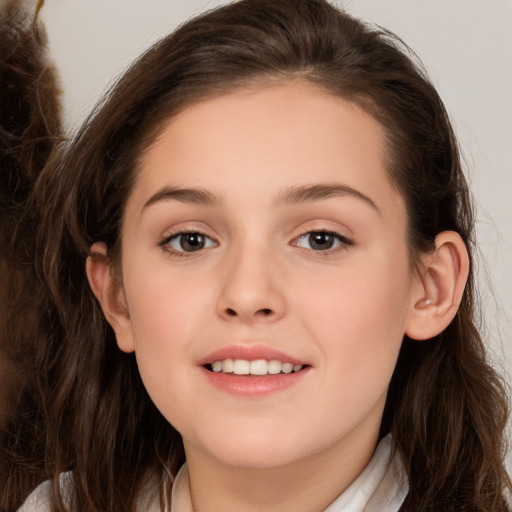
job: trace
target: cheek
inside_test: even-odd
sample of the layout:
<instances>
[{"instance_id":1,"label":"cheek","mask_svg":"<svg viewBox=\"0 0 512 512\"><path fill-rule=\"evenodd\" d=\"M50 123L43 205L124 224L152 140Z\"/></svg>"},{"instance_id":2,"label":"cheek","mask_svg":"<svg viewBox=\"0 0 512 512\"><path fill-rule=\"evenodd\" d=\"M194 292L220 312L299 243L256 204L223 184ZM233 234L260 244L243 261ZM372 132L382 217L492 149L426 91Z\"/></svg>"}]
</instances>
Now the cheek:
<instances>
[{"instance_id":1,"label":"cheek","mask_svg":"<svg viewBox=\"0 0 512 512\"><path fill-rule=\"evenodd\" d=\"M340 273L335 279L331 278L325 293L316 293L302 304L301 328L310 334L320 351L323 370L316 398L318 408L322 411L323 434L326 438L338 435L340 431L346 432L372 418L378 425L383 410L390 380L394 370L404 333L404 323L406 318L409 278L402 268L401 273L384 274L376 268L365 267L353 272Z\"/></svg>"},{"instance_id":2,"label":"cheek","mask_svg":"<svg viewBox=\"0 0 512 512\"><path fill-rule=\"evenodd\" d=\"M209 287L205 286L197 276L183 276L178 272L171 273L165 265L154 265L139 273L126 283L125 287L133 332L136 345L149 345L162 349L173 350L186 341L186 334L196 330L205 317L212 299L208 292Z\"/></svg>"},{"instance_id":3,"label":"cheek","mask_svg":"<svg viewBox=\"0 0 512 512\"><path fill-rule=\"evenodd\" d=\"M156 286L146 282L137 286L137 300L130 304L130 310L137 363L141 378L153 402L170 423L180 431L188 425L190 397L197 396L198 391L194 387L194 381L192 377L194 340L197 339L197 320L200 315L201 308L191 290L180 290L161 282Z\"/></svg>"},{"instance_id":4,"label":"cheek","mask_svg":"<svg viewBox=\"0 0 512 512\"><path fill-rule=\"evenodd\" d=\"M304 284L310 290L309 295L305 290L296 292L296 297L303 297L300 307L302 325L317 342L325 359L325 364L333 370L330 374L348 385L363 381L388 382L393 371L404 334L406 319L408 315L411 284L411 278L406 260L396 261L392 258L380 259L373 258L367 262L362 260L342 271L325 276L324 280L320 279Z\"/></svg>"},{"instance_id":5,"label":"cheek","mask_svg":"<svg viewBox=\"0 0 512 512\"><path fill-rule=\"evenodd\" d=\"M180 278L155 265L148 268L129 279L125 279L125 286L136 358L142 378L151 396L158 406L163 397L174 395L176 390L180 389L187 380L187 371L193 366L186 363L193 362L194 347L200 333L204 330L204 325L211 317L211 294L205 293L205 287L201 285L201 293L198 292L199 280Z\"/></svg>"}]
</instances>

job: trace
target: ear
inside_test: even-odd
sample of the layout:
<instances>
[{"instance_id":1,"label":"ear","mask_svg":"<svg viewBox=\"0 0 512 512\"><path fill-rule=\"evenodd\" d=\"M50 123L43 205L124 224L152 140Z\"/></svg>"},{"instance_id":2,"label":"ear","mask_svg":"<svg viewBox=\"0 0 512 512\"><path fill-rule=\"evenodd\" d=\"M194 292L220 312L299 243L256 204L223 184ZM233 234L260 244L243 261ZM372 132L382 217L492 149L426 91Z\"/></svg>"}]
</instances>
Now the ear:
<instances>
[{"instance_id":1,"label":"ear","mask_svg":"<svg viewBox=\"0 0 512 512\"><path fill-rule=\"evenodd\" d=\"M409 337L416 340L426 340L439 334L450 324L456 313L460 303L469 272L469 256L465 245L460 235L452 231L446 231L439 234L435 240L435 251L421 256L422 264L420 272L420 277L413 291L411 310L407 321L405 334Z\"/></svg>"},{"instance_id":2,"label":"ear","mask_svg":"<svg viewBox=\"0 0 512 512\"><path fill-rule=\"evenodd\" d=\"M134 346L130 315L128 309L125 294L122 285L116 277L112 275L112 269L110 260L107 255L107 247L105 243L101 242L97 242L91 246L91 255L87 258L86 265L86 271L90 286L93 292L100 304L106 319L113 329L115 333L117 342L120 349L125 352L133 352L135 348Z\"/></svg>"}]
</instances>

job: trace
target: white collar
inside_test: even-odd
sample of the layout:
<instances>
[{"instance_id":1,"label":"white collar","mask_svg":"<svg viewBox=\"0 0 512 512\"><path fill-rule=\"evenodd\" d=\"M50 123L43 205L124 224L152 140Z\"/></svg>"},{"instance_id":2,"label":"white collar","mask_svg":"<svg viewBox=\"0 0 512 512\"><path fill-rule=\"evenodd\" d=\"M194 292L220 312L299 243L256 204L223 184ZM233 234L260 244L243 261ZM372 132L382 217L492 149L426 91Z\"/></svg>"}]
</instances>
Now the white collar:
<instances>
[{"instance_id":1,"label":"white collar","mask_svg":"<svg viewBox=\"0 0 512 512\"><path fill-rule=\"evenodd\" d=\"M382 439L370 461L363 471L349 487L334 501L326 508L323 512L383 512L397 512L402 504L408 492L408 485L401 459L397 452L390 462L391 448L391 436L389 435ZM180 469L175 479L172 492L171 512L193 512L190 493L188 469L185 463Z\"/></svg>"}]
</instances>

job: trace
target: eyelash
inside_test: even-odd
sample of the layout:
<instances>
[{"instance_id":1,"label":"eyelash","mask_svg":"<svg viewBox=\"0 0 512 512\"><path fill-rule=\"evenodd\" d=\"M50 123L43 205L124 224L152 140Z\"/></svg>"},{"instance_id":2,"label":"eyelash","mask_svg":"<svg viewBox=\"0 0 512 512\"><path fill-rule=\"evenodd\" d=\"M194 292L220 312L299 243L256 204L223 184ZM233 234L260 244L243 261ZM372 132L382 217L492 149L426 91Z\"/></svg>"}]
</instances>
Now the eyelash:
<instances>
[{"instance_id":1,"label":"eyelash","mask_svg":"<svg viewBox=\"0 0 512 512\"><path fill-rule=\"evenodd\" d=\"M176 257L189 257L193 256L196 252L198 253L207 248L211 247L213 244L206 247L201 248L196 251L191 251L189 252L185 251L177 250L171 247L170 244L173 240L179 240L181 236L188 235L197 235L215 244L217 243L210 237L198 230L190 229L192 230L184 230L170 234L157 244L160 247L171 256Z\"/></svg>"},{"instance_id":2,"label":"eyelash","mask_svg":"<svg viewBox=\"0 0 512 512\"><path fill-rule=\"evenodd\" d=\"M313 248L303 248L314 252L315 256L327 257L336 253L341 250L344 250L354 245L354 242L345 236L333 231L322 229L313 229L305 232L305 233L294 239L293 245L300 248L299 242L313 235L326 235L334 237L334 242L339 244L335 246L324 250L316 250Z\"/></svg>"},{"instance_id":3,"label":"eyelash","mask_svg":"<svg viewBox=\"0 0 512 512\"><path fill-rule=\"evenodd\" d=\"M327 257L349 247L354 245L354 242L343 235L333 231L321 229L309 230L294 239L291 245L307 250L311 250L316 255ZM157 244L166 252L173 257L192 257L196 252L198 253L215 245L217 242L200 231L191 229L192 230L185 230L173 233L167 236ZM169 245L174 240L179 240L182 236L190 234L198 235L207 241L210 245L200 248L196 251L176 250ZM312 247L308 248L300 247L299 242L313 235L325 235L334 237L334 243L339 243L335 247L324 250L316 250Z\"/></svg>"}]
</instances>

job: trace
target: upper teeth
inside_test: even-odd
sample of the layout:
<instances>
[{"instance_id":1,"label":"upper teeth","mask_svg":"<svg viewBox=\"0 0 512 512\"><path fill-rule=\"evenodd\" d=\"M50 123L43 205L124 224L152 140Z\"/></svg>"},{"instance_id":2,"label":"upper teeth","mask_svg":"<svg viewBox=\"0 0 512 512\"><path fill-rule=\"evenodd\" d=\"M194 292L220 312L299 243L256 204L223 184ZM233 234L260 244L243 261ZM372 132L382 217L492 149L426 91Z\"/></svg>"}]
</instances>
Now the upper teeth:
<instances>
[{"instance_id":1,"label":"upper teeth","mask_svg":"<svg viewBox=\"0 0 512 512\"><path fill-rule=\"evenodd\" d=\"M268 360L260 359L251 361L240 359L233 359L227 358L229 359L214 361L211 366L214 372L233 373L237 375L257 375L276 374L283 373L288 374L292 372L297 372L302 369L302 365L294 365L288 362L282 362L278 360Z\"/></svg>"}]
</instances>

